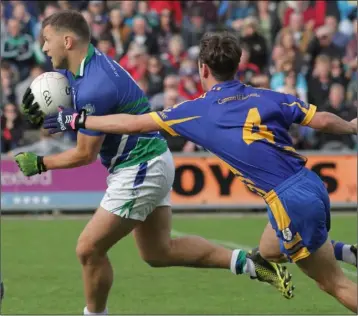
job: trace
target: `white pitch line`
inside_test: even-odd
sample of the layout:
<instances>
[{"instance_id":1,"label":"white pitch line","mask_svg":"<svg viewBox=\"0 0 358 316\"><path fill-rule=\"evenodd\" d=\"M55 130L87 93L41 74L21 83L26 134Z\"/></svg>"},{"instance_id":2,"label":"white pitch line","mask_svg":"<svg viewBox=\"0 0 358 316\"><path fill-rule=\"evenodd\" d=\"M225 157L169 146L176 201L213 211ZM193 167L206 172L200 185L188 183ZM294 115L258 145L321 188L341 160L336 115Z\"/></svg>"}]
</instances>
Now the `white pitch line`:
<instances>
[{"instance_id":1,"label":"white pitch line","mask_svg":"<svg viewBox=\"0 0 358 316\"><path fill-rule=\"evenodd\" d=\"M240 249L242 249L246 251L250 250L254 247L251 247L247 245L238 244L234 242L215 239L210 239L208 240L212 242L229 248ZM354 280L358 279L357 278L357 271L355 271L349 270L343 267L341 267L341 268L346 275L354 277ZM180 237L189 235L189 233L180 232L176 230L172 229L171 233L172 233L173 236Z\"/></svg>"}]
</instances>

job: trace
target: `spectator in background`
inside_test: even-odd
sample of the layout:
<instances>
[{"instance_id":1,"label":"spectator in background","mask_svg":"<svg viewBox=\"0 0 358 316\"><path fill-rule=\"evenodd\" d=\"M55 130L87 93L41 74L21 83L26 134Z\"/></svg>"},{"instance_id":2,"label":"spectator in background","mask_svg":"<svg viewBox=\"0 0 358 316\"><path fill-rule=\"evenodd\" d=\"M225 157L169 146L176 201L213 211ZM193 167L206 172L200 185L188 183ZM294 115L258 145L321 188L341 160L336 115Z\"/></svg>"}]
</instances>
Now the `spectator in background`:
<instances>
[{"instance_id":1,"label":"spectator in background","mask_svg":"<svg viewBox=\"0 0 358 316\"><path fill-rule=\"evenodd\" d=\"M124 1L120 1L120 9L123 15L125 25L126 25L131 28L133 25L133 21L135 14L135 8L136 2L131 0L122 0Z\"/></svg>"},{"instance_id":2,"label":"spectator in background","mask_svg":"<svg viewBox=\"0 0 358 316\"><path fill-rule=\"evenodd\" d=\"M330 88L329 93L329 97L327 102L322 110L335 114L346 120L351 120L357 116L356 109L353 109L346 106L344 101L345 97L345 91L343 86L339 84L335 83ZM316 135L317 143L317 147L324 150L336 150L353 149L355 144L352 135L338 135L328 134L317 132Z\"/></svg>"},{"instance_id":3,"label":"spectator in background","mask_svg":"<svg viewBox=\"0 0 358 316\"><path fill-rule=\"evenodd\" d=\"M251 84L253 83L251 81L254 75L260 74L260 70L258 66L252 63L250 63L250 49L247 45L243 45L241 46L242 52L240 62L237 73L236 75L237 79L246 84L252 85Z\"/></svg>"},{"instance_id":4,"label":"spectator in background","mask_svg":"<svg viewBox=\"0 0 358 316\"><path fill-rule=\"evenodd\" d=\"M283 47L284 51L285 58L289 58L289 59L293 60L294 64L295 71L297 72L301 72L303 65L303 57L299 49L296 45L294 40L293 33L288 29L286 29L282 32L280 32L278 40L278 44Z\"/></svg>"},{"instance_id":5,"label":"spectator in background","mask_svg":"<svg viewBox=\"0 0 358 316\"><path fill-rule=\"evenodd\" d=\"M121 10L118 8L113 8L109 13L109 20L107 24L105 33L110 34L112 37L115 45L116 55L118 56L117 60L123 55L124 51L124 45L128 40L131 30L124 22L123 16Z\"/></svg>"},{"instance_id":6,"label":"spectator in background","mask_svg":"<svg viewBox=\"0 0 358 316\"><path fill-rule=\"evenodd\" d=\"M204 93L202 86L200 82L195 76L198 72L196 64L193 60L187 59L181 63L181 66L179 72L180 78L181 76L178 93L179 91L180 96L187 100L192 100L198 97Z\"/></svg>"},{"instance_id":7,"label":"spectator in background","mask_svg":"<svg viewBox=\"0 0 358 316\"><path fill-rule=\"evenodd\" d=\"M92 30L92 27L94 23L93 21L93 17L91 13L87 10L82 10L81 13L84 18L89 26L90 30ZM97 39L93 37L93 35L91 32L91 42L95 47L97 44Z\"/></svg>"},{"instance_id":8,"label":"spectator in background","mask_svg":"<svg viewBox=\"0 0 358 316\"><path fill-rule=\"evenodd\" d=\"M270 51L272 47L275 40L276 36L280 29L280 22L277 15L276 10L270 10L270 5L269 1L265 0L257 0L256 3L256 7L257 17L259 22L259 26L261 33L265 39L268 48Z\"/></svg>"},{"instance_id":9,"label":"spectator in background","mask_svg":"<svg viewBox=\"0 0 358 316\"><path fill-rule=\"evenodd\" d=\"M358 97L357 99L358 93L358 88L357 73L355 73L348 85L347 90L346 98L347 102L348 105L357 111L358 109Z\"/></svg>"},{"instance_id":10,"label":"spectator in background","mask_svg":"<svg viewBox=\"0 0 358 316\"><path fill-rule=\"evenodd\" d=\"M338 47L343 48L348 44L349 40L349 36L346 35L338 30L338 22L336 17L334 16L326 16L325 19L325 24L333 30L332 43Z\"/></svg>"},{"instance_id":11,"label":"spectator in background","mask_svg":"<svg viewBox=\"0 0 358 316\"><path fill-rule=\"evenodd\" d=\"M189 23L183 27L182 32L185 48L188 49L194 46L198 46L201 38L206 32L211 30L211 26L205 23L205 14L200 7L194 7L189 13Z\"/></svg>"},{"instance_id":12,"label":"spectator in background","mask_svg":"<svg viewBox=\"0 0 358 316\"><path fill-rule=\"evenodd\" d=\"M18 80L17 69L6 61L5 61L1 63L1 89L2 87L1 96L1 102L2 100L1 106L2 106L7 103L15 103L16 101L15 90L15 85Z\"/></svg>"},{"instance_id":13,"label":"spectator in background","mask_svg":"<svg viewBox=\"0 0 358 316\"><path fill-rule=\"evenodd\" d=\"M178 91L180 79L178 75L172 74L170 74L165 77L164 82L164 87L163 92L158 93L153 96L150 100L151 107L151 111L160 111L164 109L164 97L165 93L169 90L173 90ZM178 103L182 102L186 100L180 96L178 96L177 103Z\"/></svg>"},{"instance_id":14,"label":"spectator in background","mask_svg":"<svg viewBox=\"0 0 358 316\"><path fill-rule=\"evenodd\" d=\"M14 4L12 17L18 21L20 22L21 28L22 33L25 33L30 35L34 38L35 38L36 32L36 19L30 15L24 3L20 2Z\"/></svg>"},{"instance_id":15,"label":"spectator in background","mask_svg":"<svg viewBox=\"0 0 358 316\"><path fill-rule=\"evenodd\" d=\"M340 31L348 36L352 35L352 24L350 20L353 15L355 20L357 17L357 3L356 1L346 0L338 0L340 1L336 1L340 16L339 19L340 20L339 27Z\"/></svg>"},{"instance_id":16,"label":"spectator in background","mask_svg":"<svg viewBox=\"0 0 358 316\"><path fill-rule=\"evenodd\" d=\"M182 9L180 1L172 0L174 1L161 1L163 0L157 1L150 0L148 1L149 5L149 10L151 11L155 11L159 16L163 10L169 10L174 16L174 20L176 24L177 27L180 27L182 23L183 14L182 13Z\"/></svg>"},{"instance_id":17,"label":"spectator in background","mask_svg":"<svg viewBox=\"0 0 358 316\"><path fill-rule=\"evenodd\" d=\"M116 53L116 48L115 50L113 39L111 35L107 33L103 33L98 39L96 47L101 51L113 59L118 59L119 57Z\"/></svg>"},{"instance_id":18,"label":"spectator in background","mask_svg":"<svg viewBox=\"0 0 358 316\"><path fill-rule=\"evenodd\" d=\"M247 17L254 16L256 12L255 11L255 5L253 1L227 1L225 0L221 2L219 9L219 17L225 17L226 22L226 26L236 31L240 31L244 21Z\"/></svg>"},{"instance_id":19,"label":"spectator in background","mask_svg":"<svg viewBox=\"0 0 358 316\"><path fill-rule=\"evenodd\" d=\"M165 65L169 68L173 69L174 71L178 71L182 62L188 55L186 51L185 51L183 38L179 35L174 35L170 40L168 46L168 53L164 53L161 57Z\"/></svg>"},{"instance_id":20,"label":"spectator in background","mask_svg":"<svg viewBox=\"0 0 358 316\"><path fill-rule=\"evenodd\" d=\"M276 91L281 92L288 94L291 94L301 99L302 101L307 102L307 90L303 87L298 84L298 79L297 81L298 76L295 70L293 69L289 71L284 73L284 85L277 88Z\"/></svg>"},{"instance_id":21,"label":"spectator in background","mask_svg":"<svg viewBox=\"0 0 358 316\"><path fill-rule=\"evenodd\" d=\"M75 1L62 0L58 0L57 2L59 6L62 10L68 10L75 9L72 5Z\"/></svg>"},{"instance_id":22,"label":"spectator in background","mask_svg":"<svg viewBox=\"0 0 358 316\"><path fill-rule=\"evenodd\" d=\"M165 9L161 11L159 18L159 25L155 30L154 32L158 42L159 48L159 53L162 54L166 53L168 50L168 45L170 40L174 35L179 33L179 29L176 27L173 16L173 13L167 9Z\"/></svg>"},{"instance_id":23,"label":"spectator in background","mask_svg":"<svg viewBox=\"0 0 358 316\"><path fill-rule=\"evenodd\" d=\"M1 23L0 27L1 35L1 39L5 38L7 32L6 25L6 21L4 13L4 7L2 2L0 2L0 23Z\"/></svg>"},{"instance_id":24,"label":"spectator in background","mask_svg":"<svg viewBox=\"0 0 358 316\"><path fill-rule=\"evenodd\" d=\"M269 89L270 87L270 82L269 78L267 74L257 74L259 75L254 75L251 80L251 85L255 87L260 88Z\"/></svg>"},{"instance_id":25,"label":"spectator in background","mask_svg":"<svg viewBox=\"0 0 358 316\"><path fill-rule=\"evenodd\" d=\"M149 55L153 55L158 54L159 51L156 37L149 31L146 19L145 18L139 16L134 18L132 31L129 36L124 46L124 52L128 51L129 44L133 42L139 45L144 45L146 48Z\"/></svg>"},{"instance_id":26,"label":"spectator in background","mask_svg":"<svg viewBox=\"0 0 358 316\"><path fill-rule=\"evenodd\" d=\"M100 36L104 33L108 19L108 17L105 11L105 1L92 0L88 2L88 6L87 11L91 14L92 18L91 33L93 37L97 40L98 40Z\"/></svg>"},{"instance_id":27,"label":"spectator in background","mask_svg":"<svg viewBox=\"0 0 358 316\"><path fill-rule=\"evenodd\" d=\"M296 1L285 1L288 6L284 13L283 21L283 25L286 26L289 24L290 17L294 12L302 13L304 21L305 24L309 23L313 23L315 29L324 24L324 20L326 13L326 1L317 0L315 1L303 1L300 0Z\"/></svg>"},{"instance_id":28,"label":"spectator in background","mask_svg":"<svg viewBox=\"0 0 358 316\"><path fill-rule=\"evenodd\" d=\"M195 1L185 1L186 11L187 12L191 12L192 10L196 10L197 7L201 12L205 12L205 19L206 23L210 24L211 27L217 25L218 19L218 9L216 5L215 1L197 0ZM187 25L188 21L186 18L184 24Z\"/></svg>"},{"instance_id":29,"label":"spectator in background","mask_svg":"<svg viewBox=\"0 0 358 316\"><path fill-rule=\"evenodd\" d=\"M132 76L135 81L140 80L145 74L147 66L148 55L147 54L146 47L142 45L138 45L138 44L134 42L129 45L128 53L122 57L119 63L122 67L126 69L131 76Z\"/></svg>"},{"instance_id":30,"label":"spectator in background","mask_svg":"<svg viewBox=\"0 0 358 316\"><path fill-rule=\"evenodd\" d=\"M60 8L56 3L52 2L53 3L48 3L45 7L43 13L39 15L37 22L34 28L34 37L35 39L39 39L42 25L42 21L49 16L55 13L60 10Z\"/></svg>"},{"instance_id":31,"label":"spectator in background","mask_svg":"<svg viewBox=\"0 0 358 316\"><path fill-rule=\"evenodd\" d=\"M331 60L331 74L332 82L335 83L339 83L345 87L346 86L347 86L349 80L348 79L345 75L342 62L341 63L341 59L337 58L335 58Z\"/></svg>"},{"instance_id":32,"label":"spectator in background","mask_svg":"<svg viewBox=\"0 0 358 316\"><path fill-rule=\"evenodd\" d=\"M159 57L155 56L151 56L148 61L147 71L145 76L148 82L148 89L147 93L146 93L148 97L152 97L154 95L163 91L163 83L166 72L166 70L163 65Z\"/></svg>"},{"instance_id":33,"label":"spectator in background","mask_svg":"<svg viewBox=\"0 0 358 316\"><path fill-rule=\"evenodd\" d=\"M16 103L17 104L21 104L22 100L27 88L30 86L34 79L40 75L45 72L45 70L42 66L38 65L34 65L31 69L30 74L30 76L25 79L17 84L15 89Z\"/></svg>"},{"instance_id":34,"label":"spectator in background","mask_svg":"<svg viewBox=\"0 0 358 316\"><path fill-rule=\"evenodd\" d=\"M306 24L304 22L302 13L293 12L290 16L289 22L288 26L281 29L276 38L276 44L281 36L281 33L287 32L288 29L292 32L296 46L300 49L301 53L305 53L314 35L313 30L315 22L311 21Z\"/></svg>"},{"instance_id":35,"label":"spectator in background","mask_svg":"<svg viewBox=\"0 0 358 316\"><path fill-rule=\"evenodd\" d=\"M332 81L330 74L331 68L331 61L329 57L325 55L320 55L316 58L312 76L309 81L309 87L310 87L308 95L308 102L314 104L321 110L322 106L327 102L329 91Z\"/></svg>"},{"instance_id":36,"label":"spectator in background","mask_svg":"<svg viewBox=\"0 0 358 316\"><path fill-rule=\"evenodd\" d=\"M78 1L59 0L57 2L59 6L62 10L74 10L78 9Z\"/></svg>"},{"instance_id":37,"label":"spectator in background","mask_svg":"<svg viewBox=\"0 0 358 316\"><path fill-rule=\"evenodd\" d=\"M289 82L288 84L293 84L292 80L289 79L294 79L294 87L297 93L303 100L307 100L307 82L304 75L301 73L297 73L293 64L293 60L289 57L285 57L281 67L278 72L273 74L271 79L270 86L272 90L279 91L283 91L284 87L287 86L287 74L295 74L294 78L288 78Z\"/></svg>"},{"instance_id":38,"label":"spectator in background","mask_svg":"<svg viewBox=\"0 0 358 316\"><path fill-rule=\"evenodd\" d=\"M25 4L26 8L26 9L30 14L31 16L38 17L38 12L39 12L37 4L35 1L2 1L4 5L4 11L5 19L7 20L11 18L13 14L14 7L18 4L21 3Z\"/></svg>"},{"instance_id":39,"label":"spectator in background","mask_svg":"<svg viewBox=\"0 0 358 316\"><path fill-rule=\"evenodd\" d=\"M330 27L326 25L320 27L316 30L316 34L309 45L307 52L312 64L318 55L326 55L332 58L336 57L341 58L344 52L342 48L340 48L332 42L333 40L334 30Z\"/></svg>"},{"instance_id":40,"label":"spectator in background","mask_svg":"<svg viewBox=\"0 0 358 316\"><path fill-rule=\"evenodd\" d=\"M268 70L271 76L278 72L281 72L283 63L285 60L285 52L282 46L278 44L275 44L272 51L271 59L269 63L269 68Z\"/></svg>"},{"instance_id":41,"label":"spectator in background","mask_svg":"<svg viewBox=\"0 0 358 316\"><path fill-rule=\"evenodd\" d=\"M149 10L149 5L148 1L138 1L137 3L137 7L138 15L146 19L148 25L151 29L159 27L158 26L158 13L152 10Z\"/></svg>"},{"instance_id":42,"label":"spectator in background","mask_svg":"<svg viewBox=\"0 0 358 316\"><path fill-rule=\"evenodd\" d=\"M354 22L353 21L353 26L354 32L346 48L345 53L345 57L343 58L343 62L345 66L349 72L357 71L357 64L358 38L358 23L356 18Z\"/></svg>"},{"instance_id":43,"label":"spectator in background","mask_svg":"<svg viewBox=\"0 0 358 316\"><path fill-rule=\"evenodd\" d=\"M257 19L253 17L249 17L244 20L241 33L241 39L242 43L250 47L250 63L252 63L259 67L260 70L262 71L266 68L268 60L268 53L267 46L265 40L263 36L259 34L258 29L258 23Z\"/></svg>"},{"instance_id":44,"label":"spectator in background","mask_svg":"<svg viewBox=\"0 0 358 316\"><path fill-rule=\"evenodd\" d=\"M28 34L21 32L21 26L19 21L15 19L10 19L7 24L8 31L8 35L1 41L1 57L6 60L14 64L18 67L20 74L20 80L25 79L29 74L31 66L35 63L33 46L34 42L33 38Z\"/></svg>"},{"instance_id":45,"label":"spectator in background","mask_svg":"<svg viewBox=\"0 0 358 316\"><path fill-rule=\"evenodd\" d=\"M6 153L15 148L20 144L24 131L24 126L19 110L15 104L9 103L3 107L3 113L1 117L1 152Z\"/></svg>"}]
</instances>

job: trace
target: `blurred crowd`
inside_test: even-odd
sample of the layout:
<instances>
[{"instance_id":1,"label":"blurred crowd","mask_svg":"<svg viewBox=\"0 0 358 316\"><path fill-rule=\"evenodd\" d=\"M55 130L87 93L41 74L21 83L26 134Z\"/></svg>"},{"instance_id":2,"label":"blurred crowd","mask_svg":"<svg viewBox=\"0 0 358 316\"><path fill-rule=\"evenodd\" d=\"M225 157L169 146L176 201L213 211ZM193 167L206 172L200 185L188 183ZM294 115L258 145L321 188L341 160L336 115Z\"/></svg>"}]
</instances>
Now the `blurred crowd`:
<instances>
[{"instance_id":1,"label":"blurred crowd","mask_svg":"<svg viewBox=\"0 0 358 316\"><path fill-rule=\"evenodd\" d=\"M307 102L317 105L318 109L334 113L348 120L353 119L357 114L357 1L313 1L148 1L1 1L1 152L12 154L27 149L43 155L72 147L76 135L66 134L53 137L29 124L20 114L19 107L23 94L34 78L43 72L52 70L49 60L42 52L41 23L46 17L61 9L75 9L81 12L90 26L92 33L92 43L100 50L113 58L130 73L150 99L152 111L169 108L179 102L196 98L203 93L199 80L197 68L198 44L205 31L228 29L235 31L240 38L243 51L241 62L237 70L237 78L243 82L255 86L292 94ZM344 150L357 148L356 138L351 136L337 136L314 132L309 127L294 126L290 132L297 150ZM203 150L194 144L179 137L175 138L165 134L170 148L175 152L181 151L188 152Z\"/></svg>"}]
</instances>

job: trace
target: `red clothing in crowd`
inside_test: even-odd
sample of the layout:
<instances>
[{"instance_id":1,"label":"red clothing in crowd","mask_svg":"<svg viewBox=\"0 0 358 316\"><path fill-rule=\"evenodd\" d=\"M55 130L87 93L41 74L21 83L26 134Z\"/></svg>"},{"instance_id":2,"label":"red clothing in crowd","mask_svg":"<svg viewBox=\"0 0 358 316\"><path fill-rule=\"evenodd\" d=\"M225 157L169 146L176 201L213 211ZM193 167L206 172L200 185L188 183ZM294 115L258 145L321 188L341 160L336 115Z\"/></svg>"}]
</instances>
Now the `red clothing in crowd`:
<instances>
[{"instance_id":1,"label":"red clothing in crowd","mask_svg":"<svg viewBox=\"0 0 358 316\"><path fill-rule=\"evenodd\" d=\"M127 54L120 59L119 64L132 76L134 80L138 81L138 80L142 79L145 74L146 70L146 64L144 64L142 63L137 66L130 66L129 63L129 59Z\"/></svg>"},{"instance_id":2,"label":"red clothing in crowd","mask_svg":"<svg viewBox=\"0 0 358 316\"><path fill-rule=\"evenodd\" d=\"M155 1L149 0L149 10L152 10L160 14L162 10L167 9L172 12L173 12L176 24L179 26L182 22L182 10L181 6L180 1L162 1L164 0L159 1Z\"/></svg>"},{"instance_id":3,"label":"red clothing in crowd","mask_svg":"<svg viewBox=\"0 0 358 316\"><path fill-rule=\"evenodd\" d=\"M187 100L192 100L201 96L204 92L203 90L200 82L197 82L196 85L197 90L194 94L190 94L185 88L184 83L184 79L182 79L179 84L178 91L180 96Z\"/></svg>"},{"instance_id":4,"label":"red clothing in crowd","mask_svg":"<svg viewBox=\"0 0 358 316\"><path fill-rule=\"evenodd\" d=\"M325 0L317 0L314 5L315 6L310 6L303 12L304 22L305 23L309 22L310 20L314 20L315 22L315 29L318 27L323 25L324 23L326 12L326 7L327 5ZM288 26L291 14L295 11L291 8L287 8L284 15L284 27Z\"/></svg>"},{"instance_id":5,"label":"red clothing in crowd","mask_svg":"<svg viewBox=\"0 0 358 316\"><path fill-rule=\"evenodd\" d=\"M165 53L163 56L163 60L167 62L170 66L176 69L179 69L182 61L187 58L188 54L187 52L183 52L179 57L180 58L176 58L170 53Z\"/></svg>"}]
</instances>

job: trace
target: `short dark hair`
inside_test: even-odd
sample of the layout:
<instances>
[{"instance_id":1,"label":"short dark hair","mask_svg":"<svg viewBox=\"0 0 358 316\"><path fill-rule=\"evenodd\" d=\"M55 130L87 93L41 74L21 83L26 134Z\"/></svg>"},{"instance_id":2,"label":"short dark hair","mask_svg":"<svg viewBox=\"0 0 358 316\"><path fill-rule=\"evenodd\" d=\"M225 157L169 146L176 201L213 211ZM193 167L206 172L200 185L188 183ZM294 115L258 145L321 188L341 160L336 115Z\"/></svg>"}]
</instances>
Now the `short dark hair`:
<instances>
[{"instance_id":1,"label":"short dark hair","mask_svg":"<svg viewBox=\"0 0 358 316\"><path fill-rule=\"evenodd\" d=\"M231 80L235 77L242 52L240 47L238 38L234 34L227 31L220 32L209 32L204 35L200 42L199 63L208 65L215 79L219 81L224 81Z\"/></svg>"},{"instance_id":2,"label":"short dark hair","mask_svg":"<svg viewBox=\"0 0 358 316\"><path fill-rule=\"evenodd\" d=\"M73 10L62 10L55 13L43 20L42 27L43 29L49 25L59 30L63 29L71 31L77 35L82 41L90 42L91 36L90 29L85 19L80 12Z\"/></svg>"}]
</instances>

